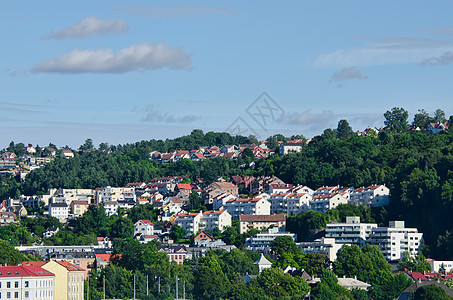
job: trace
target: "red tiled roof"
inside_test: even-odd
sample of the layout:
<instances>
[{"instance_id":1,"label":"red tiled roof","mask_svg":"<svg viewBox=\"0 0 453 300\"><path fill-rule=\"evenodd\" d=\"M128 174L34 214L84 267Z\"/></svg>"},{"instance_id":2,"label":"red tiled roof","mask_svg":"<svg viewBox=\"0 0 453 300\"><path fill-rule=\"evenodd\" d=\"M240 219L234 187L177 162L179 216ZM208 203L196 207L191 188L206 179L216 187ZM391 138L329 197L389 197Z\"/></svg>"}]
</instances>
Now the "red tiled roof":
<instances>
[{"instance_id":1,"label":"red tiled roof","mask_svg":"<svg viewBox=\"0 0 453 300\"><path fill-rule=\"evenodd\" d=\"M419 272L408 272L406 273L410 276L416 281L418 280L425 281L429 280L423 273Z\"/></svg>"},{"instance_id":2,"label":"red tiled roof","mask_svg":"<svg viewBox=\"0 0 453 300\"><path fill-rule=\"evenodd\" d=\"M219 215L225 212L226 211L207 211L202 213L204 214L202 215Z\"/></svg>"},{"instance_id":3,"label":"red tiled roof","mask_svg":"<svg viewBox=\"0 0 453 300\"><path fill-rule=\"evenodd\" d=\"M47 276L55 276L54 274L36 265L19 265L17 266L1 266L0 269L0 278L28 277Z\"/></svg>"},{"instance_id":4,"label":"red tiled roof","mask_svg":"<svg viewBox=\"0 0 453 300\"><path fill-rule=\"evenodd\" d=\"M142 222L146 224L152 225L153 226L154 225L151 221L147 220L139 220Z\"/></svg>"},{"instance_id":5,"label":"red tiled roof","mask_svg":"<svg viewBox=\"0 0 453 300\"><path fill-rule=\"evenodd\" d=\"M59 261L54 261L64 267L69 271L85 271L85 270L73 264L66 261L61 260Z\"/></svg>"},{"instance_id":6,"label":"red tiled roof","mask_svg":"<svg viewBox=\"0 0 453 300\"><path fill-rule=\"evenodd\" d=\"M110 262L111 254L95 254L95 257L98 258L102 259L102 261L110 263L108 262Z\"/></svg>"},{"instance_id":7,"label":"red tiled roof","mask_svg":"<svg viewBox=\"0 0 453 300\"><path fill-rule=\"evenodd\" d=\"M190 185L192 184L177 184L177 187L179 190L184 189L188 190L192 190L194 188Z\"/></svg>"}]
</instances>

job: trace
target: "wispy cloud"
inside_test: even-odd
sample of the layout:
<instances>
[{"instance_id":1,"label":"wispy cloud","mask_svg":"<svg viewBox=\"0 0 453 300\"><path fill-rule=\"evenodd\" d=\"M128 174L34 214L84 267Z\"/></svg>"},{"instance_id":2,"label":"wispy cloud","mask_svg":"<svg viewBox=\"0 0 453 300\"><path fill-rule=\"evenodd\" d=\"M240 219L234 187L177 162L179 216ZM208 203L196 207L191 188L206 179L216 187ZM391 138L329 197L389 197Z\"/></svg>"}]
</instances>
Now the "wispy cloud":
<instances>
[{"instance_id":1,"label":"wispy cloud","mask_svg":"<svg viewBox=\"0 0 453 300\"><path fill-rule=\"evenodd\" d=\"M201 119L200 115L191 114L185 115L176 115L160 111L156 108L152 106L147 106L142 108L135 107L131 110L134 112L144 112L144 116L142 117L141 121L145 122L162 123L191 123Z\"/></svg>"},{"instance_id":2,"label":"wispy cloud","mask_svg":"<svg viewBox=\"0 0 453 300\"><path fill-rule=\"evenodd\" d=\"M453 63L453 51L448 51L443 54L439 56L435 57L431 57L426 59L422 61L422 65L425 66L437 66L448 65Z\"/></svg>"},{"instance_id":3,"label":"wispy cloud","mask_svg":"<svg viewBox=\"0 0 453 300\"><path fill-rule=\"evenodd\" d=\"M115 5L117 6L112 6L112 10L123 13L136 15L148 17L161 17L168 18L179 17L194 16L198 16L206 14L221 14L230 16L237 15L237 11L230 8L217 7L211 6L203 6L189 5L185 6L181 5L175 6L161 6L139 5Z\"/></svg>"},{"instance_id":4,"label":"wispy cloud","mask_svg":"<svg viewBox=\"0 0 453 300\"><path fill-rule=\"evenodd\" d=\"M26 113L44 113L38 109L40 108L38 107L42 107L42 105L38 105L21 103L15 103L3 101L0 101L0 111L4 112L9 111L9 112Z\"/></svg>"},{"instance_id":5,"label":"wispy cloud","mask_svg":"<svg viewBox=\"0 0 453 300\"><path fill-rule=\"evenodd\" d=\"M85 38L94 35L104 35L112 33L115 34L121 34L126 32L130 29L128 25L123 19L102 20L95 16L92 16L87 18L82 19L78 22L68 27L46 34L41 38L46 39L55 39L59 40L64 39L74 39Z\"/></svg>"},{"instance_id":6,"label":"wispy cloud","mask_svg":"<svg viewBox=\"0 0 453 300\"><path fill-rule=\"evenodd\" d=\"M363 80L368 79L368 77L364 75L362 71L359 70L354 67L348 67L335 72L331 77L329 81L329 84L335 84L337 88L342 86L342 82L349 80Z\"/></svg>"},{"instance_id":7,"label":"wispy cloud","mask_svg":"<svg viewBox=\"0 0 453 300\"><path fill-rule=\"evenodd\" d=\"M12 77L24 76L28 74L28 71L21 70L9 68L5 70L5 73Z\"/></svg>"},{"instance_id":8,"label":"wispy cloud","mask_svg":"<svg viewBox=\"0 0 453 300\"><path fill-rule=\"evenodd\" d=\"M313 66L318 68L335 67L366 66L397 64L407 64L414 63L419 64L424 62L427 58L440 56L449 51L453 51L453 40L441 40L406 37L385 37L381 38L359 37L355 39L372 40L372 43L366 44L358 48L346 49L340 49L330 53L320 55L314 59Z\"/></svg>"},{"instance_id":9,"label":"wispy cloud","mask_svg":"<svg viewBox=\"0 0 453 300\"><path fill-rule=\"evenodd\" d=\"M278 120L279 123L283 123L291 125L301 125L305 126L310 130L316 130L322 128L326 128L326 124L328 126L332 124L333 117L334 115L332 111L328 110L323 111L319 113L314 113L310 110L306 110L302 112L287 112L283 117Z\"/></svg>"},{"instance_id":10,"label":"wispy cloud","mask_svg":"<svg viewBox=\"0 0 453 300\"><path fill-rule=\"evenodd\" d=\"M164 43L141 43L122 49L115 53L112 49L86 50L76 49L71 52L39 63L32 68L32 72L37 73L124 73L134 71L146 71L166 68L184 70L190 70L192 62L190 55L186 53L183 47L172 47L168 46Z\"/></svg>"}]
</instances>

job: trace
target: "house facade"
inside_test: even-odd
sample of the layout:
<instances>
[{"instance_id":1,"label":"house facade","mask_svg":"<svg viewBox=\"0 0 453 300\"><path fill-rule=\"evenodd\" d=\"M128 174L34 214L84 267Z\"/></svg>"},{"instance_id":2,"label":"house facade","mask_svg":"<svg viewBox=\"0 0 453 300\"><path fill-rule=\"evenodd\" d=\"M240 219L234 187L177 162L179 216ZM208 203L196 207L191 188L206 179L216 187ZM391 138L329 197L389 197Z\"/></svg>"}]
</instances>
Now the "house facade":
<instances>
[{"instance_id":1,"label":"house facade","mask_svg":"<svg viewBox=\"0 0 453 300\"><path fill-rule=\"evenodd\" d=\"M240 215L244 214L253 215L270 215L270 209L271 205L269 201L262 198L241 198L237 199L233 199L226 202L224 206L224 210L228 211L228 213L232 216L233 220L238 220Z\"/></svg>"},{"instance_id":2,"label":"house facade","mask_svg":"<svg viewBox=\"0 0 453 300\"><path fill-rule=\"evenodd\" d=\"M48 300L58 299L54 296L55 274L44 269L38 266L30 265L31 266L20 265L18 266L0 266L0 299L25 299Z\"/></svg>"},{"instance_id":3,"label":"house facade","mask_svg":"<svg viewBox=\"0 0 453 300\"><path fill-rule=\"evenodd\" d=\"M239 233L241 234L246 232L252 229L263 230L268 228L272 226L272 227L277 228L281 231L285 231L286 218L285 215L280 214L280 215L275 214L271 215L239 215Z\"/></svg>"}]
</instances>

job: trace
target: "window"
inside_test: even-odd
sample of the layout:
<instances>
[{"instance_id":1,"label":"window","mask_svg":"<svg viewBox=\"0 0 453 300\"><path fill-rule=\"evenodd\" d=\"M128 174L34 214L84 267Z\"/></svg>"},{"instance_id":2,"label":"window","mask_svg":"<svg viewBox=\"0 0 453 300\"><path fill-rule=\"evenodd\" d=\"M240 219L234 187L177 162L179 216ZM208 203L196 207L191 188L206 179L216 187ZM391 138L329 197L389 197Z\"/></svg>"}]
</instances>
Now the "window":
<instances>
[{"instance_id":1,"label":"window","mask_svg":"<svg viewBox=\"0 0 453 300\"><path fill-rule=\"evenodd\" d=\"M11 282L7 282L7 288L11 288Z\"/></svg>"},{"instance_id":2,"label":"window","mask_svg":"<svg viewBox=\"0 0 453 300\"><path fill-rule=\"evenodd\" d=\"M11 292L7 292L7 297L8 299L11 298Z\"/></svg>"},{"instance_id":3,"label":"window","mask_svg":"<svg viewBox=\"0 0 453 300\"><path fill-rule=\"evenodd\" d=\"M15 292L14 297L15 298L19 298L19 292Z\"/></svg>"},{"instance_id":4,"label":"window","mask_svg":"<svg viewBox=\"0 0 453 300\"><path fill-rule=\"evenodd\" d=\"M15 288L18 288L19 286L19 282L17 281L15 281Z\"/></svg>"},{"instance_id":5,"label":"window","mask_svg":"<svg viewBox=\"0 0 453 300\"><path fill-rule=\"evenodd\" d=\"M24 294L25 298L29 298L29 292L27 291L25 291L25 296Z\"/></svg>"}]
</instances>

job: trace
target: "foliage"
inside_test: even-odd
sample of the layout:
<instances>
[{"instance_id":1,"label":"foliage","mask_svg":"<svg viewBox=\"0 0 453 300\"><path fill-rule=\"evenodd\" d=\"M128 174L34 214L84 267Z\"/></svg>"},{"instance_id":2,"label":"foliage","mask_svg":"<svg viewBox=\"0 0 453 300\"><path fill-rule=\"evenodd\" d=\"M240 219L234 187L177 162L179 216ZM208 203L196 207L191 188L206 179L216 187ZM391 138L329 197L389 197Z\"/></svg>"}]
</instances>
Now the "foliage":
<instances>
[{"instance_id":1,"label":"foliage","mask_svg":"<svg viewBox=\"0 0 453 300\"><path fill-rule=\"evenodd\" d=\"M171 228L170 238L171 237L177 244L181 238L183 238L187 234L185 229L176 224Z\"/></svg>"},{"instance_id":2,"label":"foliage","mask_svg":"<svg viewBox=\"0 0 453 300\"><path fill-rule=\"evenodd\" d=\"M403 252L403 257L401 260L398 264L398 269L402 272L405 268L409 271L416 272L430 272L431 270L430 264L428 263L422 253L417 254L415 257L409 256L411 255L407 252ZM439 270L432 270L433 272L437 272Z\"/></svg>"},{"instance_id":3,"label":"foliage","mask_svg":"<svg viewBox=\"0 0 453 300\"><path fill-rule=\"evenodd\" d=\"M408 129L409 125L407 120L408 118L408 112L402 108L397 107L393 107L391 111L387 111L384 115L385 119L384 123L391 131L400 133L404 132Z\"/></svg>"},{"instance_id":4,"label":"foliage","mask_svg":"<svg viewBox=\"0 0 453 300\"><path fill-rule=\"evenodd\" d=\"M24 261L35 260L36 260L36 258L32 256L26 255L23 254L16 249L9 243L7 241L1 240L0 241L0 264L3 265L7 264L8 265L16 265Z\"/></svg>"},{"instance_id":5,"label":"foliage","mask_svg":"<svg viewBox=\"0 0 453 300\"><path fill-rule=\"evenodd\" d=\"M414 300L444 300L453 299L453 297L448 296L444 290L440 287L435 285L436 284L433 284L429 285L423 286L417 289L414 294Z\"/></svg>"}]
</instances>

